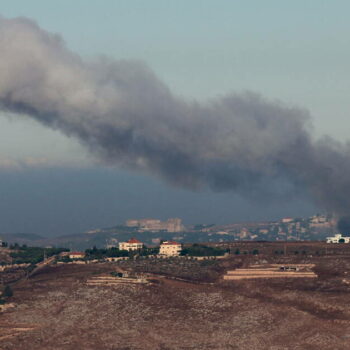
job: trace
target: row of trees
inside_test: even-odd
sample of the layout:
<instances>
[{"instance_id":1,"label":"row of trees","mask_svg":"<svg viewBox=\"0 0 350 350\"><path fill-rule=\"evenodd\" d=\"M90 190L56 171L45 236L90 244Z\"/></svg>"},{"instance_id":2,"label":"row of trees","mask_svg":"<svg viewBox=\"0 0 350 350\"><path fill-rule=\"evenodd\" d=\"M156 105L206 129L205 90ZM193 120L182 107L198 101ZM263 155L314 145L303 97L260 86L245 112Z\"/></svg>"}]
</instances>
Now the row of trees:
<instances>
[{"instance_id":1,"label":"row of trees","mask_svg":"<svg viewBox=\"0 0 350 350\"><path fill-rule=\"evenodd\" d=\"M241 252L240 249L237 248L234 252L235 255L241 255L241 254L245 255L249 255L249 254L253 255L257 255L259 254L259 250L257 249L255 249L251 251L245 251Z\"/></svg>"},{"instance_id":2,"label":"row of trees","mask_svg":"<svg viewBox=\"0 0 350 350\"><path fill-rule=\"evenodd\" d=\"M207 246L202 244L193 244L192 246L186 247L181 251L181 255L184 256L197 256L201 257L208 256L223 256L224 254L229 252L229 249L223 249L223 248Z\"/></svg>"},{"instance_id":3,"label":"row of trees","mask_svg":"<svg viewBox=\"0 0 350 350\"><path fill-rule=\"evenodd\" d=\"M116 247L112 247L107 249L99 249L96 247L91 248L93 249L89 249L85 250L85 259L90 260L97 259L101 259L109 257L132 257L136 255L140 256L144 256L155 255L159 253L159 248L149 248L143 247L142 249L135 251L120 250Z\"/></svg>"},{"instance_id":4,"label":"row of trees","mask_svg":"<svg viewBox=\"0 0 350 350\"><path fill-rule=\"evenodd\" d=\"M3 289L1 293L0 300L0 305L5 304L8 298L12 297L13 296L13 292L11 287L8 285L6 285Z\"/></svg>"},{"instance_id":5,"label":"row of trees","mask_svg":"<svg viewBox=\"0 0 350 350\"><path fill-rule=\"evenodd\" d=\"M35 264L39 263L45 259L45 257L49 258L50 257L58 254L65 251L69 251L69 249L63 248L50 248L32 247L28 247L25 245L21 246L17 246L15 251L11 252L10 254L13 263L18 264L26 263Z\"/></svg>"},{"instance_id":6,"label":"row of trees","mask_svg":"<svg viewBox=\"0 0 350 350\"><path fill-rule=\"evenodd\" d=\"M124 250L120 250L116 247L106 248L98 248L95 246L91 249L85 249L85 255L84 260L89 260L109 258L116 257L130 257L132 258L136 256L140 257L144 257L151 256L159 254L159 247L155 247L151 248L143 247L142 249L130 251ZM202 257L209 256L222 256L230 250L216 247L212 247L200 244L193 244L193 245L186 247L181 251L180 255L185 256L198 256ZM62 261L70 261L69 257L63 257L59 259Z\"/></svg>"},{"instance_id":7,"label":"row of trees","mask_svg":"<svg viewBox=\"0 0 350 350\"><path fill-rule=\"evenodd\" d=\"M13 250L10 254L13 263L18 264L26 263L35 264L39 263L45 259L62 252L69 251L69 249L63 248L52 248L30 247L23 245L14 244L9 247ZM144 257L159 254L159 247L150 248L144 247L141 250L133 251L119 250L117 247L105 248L100 249L95 246L91 249L85 250L85 259L87 260L100 259L112 257L127 257L142 256ZM217 247L213 247L200 244L193 244L182 249L181 254L183 256L222 256L230 250ZM69 260L69 257L63 257L59 260Z\"/></svg>"},{"instance_id":8,"label":"row of trees","mask_svg":"<svg viewBox=\"0 0 350 350\"><path fill-rule=\"evenodd\" d=\"M85 252L86 256L84 257L87 259L100 259L108 257L134 257L135 255L140 256L144 256L157 255L159 252L159 247L152 248L148 248L144 247L140 250L134 251L119 250L118 248L100 249L94 247L91 249L87 249ZM183 256L222 256L230 250L216 247L212 247L201 244L193 244L193 245L186 247L179 253Z\"/></svg>"}]
</instances>

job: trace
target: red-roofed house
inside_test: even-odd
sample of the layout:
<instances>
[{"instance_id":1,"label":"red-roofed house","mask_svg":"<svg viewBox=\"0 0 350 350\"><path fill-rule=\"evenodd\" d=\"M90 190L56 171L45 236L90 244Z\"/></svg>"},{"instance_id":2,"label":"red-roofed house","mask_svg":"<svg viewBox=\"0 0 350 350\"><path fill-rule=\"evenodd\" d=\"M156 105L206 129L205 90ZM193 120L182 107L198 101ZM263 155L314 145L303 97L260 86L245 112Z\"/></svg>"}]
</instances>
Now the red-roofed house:
<instances>
[{"instance_id":1,"label":"red-roofed house","mask_svg":"<svg viewBox=\"0 0 350 350\"><path fill-rule=\"evenodd\" d=\"M173 241L165 241L160 245L160 249L159 253L160 255L173 256L179 256L182 249L182 245L180 243Z\"/></svg>"},{"instance_id":2,"label":"red-roofed house","mask_svg":"<svg viewBox=\"0 0 350 350\"><path fill-rule=\"evenodd\" d=\"M119 249L121 250L125 250L129 251L141 249L143 248L143 243L140 241L134 238L132 238L127 241L128 242L120 242L119 245Z\"/></svg>"}]
</instances>

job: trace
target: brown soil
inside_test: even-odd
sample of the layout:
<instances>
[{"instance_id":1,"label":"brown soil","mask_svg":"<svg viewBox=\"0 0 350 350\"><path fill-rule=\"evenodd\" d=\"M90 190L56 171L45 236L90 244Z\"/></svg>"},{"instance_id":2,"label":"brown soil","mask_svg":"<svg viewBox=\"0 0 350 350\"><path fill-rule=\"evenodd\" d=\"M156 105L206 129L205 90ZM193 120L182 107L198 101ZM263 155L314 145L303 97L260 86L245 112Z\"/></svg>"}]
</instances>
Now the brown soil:
<instances>
[{"instance_id":1,"label":"brown soil","mask_svg":"<svg viewBox=\"0 0 350 350\"><path fill-rule=\"evenodd\" d=\"M102 349L106 350L149 349L194 349L291 350L350 349L350 281L350 257L345 256L289 258L289 263L313 263L319 278L297 279L265 279L234 281L224 281L221 277L214 284L194 283L155 277L152 285L87 286L85 281L94 276L105 274L116 269L115 264L81 265L67 265L56 267L46 267L29 279L21 281L14 286L14 296L9 300L17 305L0 315L0 349L31 350L56 350ZM222 267L227 270L267 260L271 263L277 263L275 256L235 257L222 262Z\"/></svg>"}]
</instances>

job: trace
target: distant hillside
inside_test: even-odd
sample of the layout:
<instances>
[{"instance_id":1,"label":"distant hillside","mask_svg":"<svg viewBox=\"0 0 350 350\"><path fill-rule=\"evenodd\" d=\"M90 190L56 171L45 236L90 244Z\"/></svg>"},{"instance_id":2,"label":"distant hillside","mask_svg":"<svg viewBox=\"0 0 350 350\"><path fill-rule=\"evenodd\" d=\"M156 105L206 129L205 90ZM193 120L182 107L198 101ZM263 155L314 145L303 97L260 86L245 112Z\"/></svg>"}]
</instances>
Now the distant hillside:
<instances>
[{"instance_id":1,"label":"distant hillside","mask_svg":"<svg viewBox=\"0 0 350 350\"><path fill-rule=\"evenodd\" d=\"M0 233L0 238L4 241L11 243L28 244L33 244L31 243L38 241L46 239L44 237L34 233Z\"/></svg>"},{"instance_id":2,"label":"distant hillside","mask_svg":"<svg viewBox=\"0 0 350 350\"><path fill-rule=\"evenodd\" d=\"M13 295L9 301L17 306L1 314L1 349L32 350L52 349L69 350L94 349L145 350L178 350L182 349L229 350L306 349L310 350L349 349L350 291L349 275L350 263L347 255L340 256L336 254L326 257L313 254L306 257L292 253L281 260L284 264L313 263L320 278L290 279L275 279L271 278L235 281L223 281L220 277L209 284L195 282L194 276L221 276L222 270L230 270L244 264L265 267L280 260L273 253L269 256L235 256L220 262L162 259L128 260L128 269L132 274L149 273L149 267L153 272L150 285L125 283L117 285L88 285L86 281L100 277L111 277L111 272L125 268L125 263L91 264L78 265L68 264L43 268L40 272L13 285ZM176 276L186 276L187 282L175 280ZM165 270L169 278L160 277ZM317 243L313 250L318 249Z\"/></svg>"},{"instance_id":3,"label":"distant hillside","mask_svg":"<svg viewBox=\"0 0 350 350\"><path fill-rule=\"evenodd\" d=\"M221 235L213 234L209 234L205 232L187 232L179 233L157 232L143 232L141 233L117 227L113 228L102 229L93 233L81 233L66 235L50 238L45 238L39 235L30 233L28 234L23 233L15 234L4 234L0 236L3 240L12 243L25 244L35 246L48 247L46 246L63 247L73 250L83 250L95 246L99 248L103 248L107 245L118 245L119 242L125 241L133 237L138 239L147 245L155 245L159 244L160 240L175 240L181 242L195 243L198 242L211 242L226 241L230 239Z\"/></svg>"},{"instance_id":4,"label":"distant hillside","mask_svg":"<svg viewBox=\"0 0 350 350\"><path fill-rule=\"evenodd\" d=\"M105 228L99 228L83 233L72 234L55 237L46 238L34 233L24 233L4 234L0 235L0 238L11 243L15 243L46 247L48 246L68 248L72 250L84 250L94 246L101 248L112 245L116 246L120 242L127 240L133 237L138 239L147 245L158 245L161 240L173 240L182 243L252 241L291 241L324 240L326 236L329 236L332 229L330 223L326 217L316 216L309 219L298 219L286 218L278 222L254 222L238 223L218 226L214 225L197 225L188 228L188 231L174 233L165 231L153 232L137 232L134 227L127 227L122 225ZM322 218L325 222L318 223Z\"/></svg>"}]
</instances>

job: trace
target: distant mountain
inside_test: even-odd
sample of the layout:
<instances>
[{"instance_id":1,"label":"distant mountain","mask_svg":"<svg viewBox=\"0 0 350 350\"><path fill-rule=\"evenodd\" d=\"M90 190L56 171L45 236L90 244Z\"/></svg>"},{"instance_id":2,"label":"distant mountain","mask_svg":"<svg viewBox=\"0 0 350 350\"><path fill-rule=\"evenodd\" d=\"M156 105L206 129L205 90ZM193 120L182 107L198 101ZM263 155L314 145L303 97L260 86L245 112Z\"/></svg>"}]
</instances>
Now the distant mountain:
<instances>
[{"instance_id":1,"label":"distant mountain","mask_svg":"<svg viewBox=\"0 0 350 350\"><path fill-rule=\"evenodd\" d=\"M0 233L0 238L4 241L11 243L27 244L31 244L32 245L31 243L45 239L44 237L39 235L35 233Z\"/></svg>"},{"instance_id":2,"label":"distant mountain","mask_svg":"<svg viewBox=\"0 0 350 350\"><path fill-rule=\"evenodd\" d=\"M175 240L181 242L195 242L218 241L222 240L222 236L218 235L211 235L209 238L208 233L197 232L181 233L157 232L136 232L129 229L127 230L118 227L114 228L101 229L93 233L81 233L66 235L50 238L45 238L36 234L27 234L23 233L17 234L6 234L0 235L0 238L12 244L14 243L45 247L51 246L68 248L72 250L83 250L94 247L103 248L109 245L113 245L117 246L119 242L122 242L134 237L138 239L147 245L155 245L159 244L160 240Z\"/></svg>"},{"instance_id":3,"label":"distant mountain","mask_svg":"<svg viewBox=\"0 0 350 350\"><path fill-rule=\"evenodd\" d=\"M99 228L83 233L64 235L56 237L46 238L34 233L26 233L0 234L0 238L11 243L25 244L34 246L49 247L47 246L67 248L73 250L83 250L94 247L103 248L107 246L118 246L118 242L122 242L134 237L149 246L158 245L161 240L173 240L182 243L194 243L225 242L243 240L254 241L277 241L286 240L290 241L301 240L323 240L325 236L328 236L331 229L331 222L325 217L316 216L309 219L301 219L285 218L277 222L255 222L237 223L219 226L211 225L197 225L188 228L188 231L174 233L165 231L151 232L138 232L135 227L117 226L105 228Z\"/></svg>"}]
</instances>

